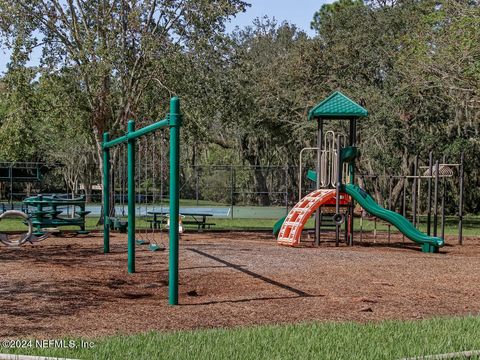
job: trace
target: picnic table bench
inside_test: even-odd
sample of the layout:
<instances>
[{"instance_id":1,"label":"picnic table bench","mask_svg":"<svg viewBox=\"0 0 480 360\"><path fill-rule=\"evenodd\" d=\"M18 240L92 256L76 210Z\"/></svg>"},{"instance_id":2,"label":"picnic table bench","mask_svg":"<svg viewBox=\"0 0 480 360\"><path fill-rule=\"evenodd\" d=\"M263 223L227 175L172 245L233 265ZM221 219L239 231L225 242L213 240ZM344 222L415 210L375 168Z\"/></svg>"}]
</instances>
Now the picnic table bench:
<instances>
[{"instance_id":1,"label":"picnic table bench","mask_svg":"<svg viewBox=\"0 0 480 360\"><path fill-rule=\"evenodd\" d=\"M185 225L197 225L197 231L201 232L206 229L208 229L217 224L207 221L207 218L213 216L213 213L209 212L205 212L186 210L180 210L180 215L186 218L181 222ZM151 215L153 215L153 218L146 221L150 223L150 228L161 228L162 224L166 223L166 219L168 218L169 214L169 210L155 210L146 212Z\"/></svg>"}]
</instances>

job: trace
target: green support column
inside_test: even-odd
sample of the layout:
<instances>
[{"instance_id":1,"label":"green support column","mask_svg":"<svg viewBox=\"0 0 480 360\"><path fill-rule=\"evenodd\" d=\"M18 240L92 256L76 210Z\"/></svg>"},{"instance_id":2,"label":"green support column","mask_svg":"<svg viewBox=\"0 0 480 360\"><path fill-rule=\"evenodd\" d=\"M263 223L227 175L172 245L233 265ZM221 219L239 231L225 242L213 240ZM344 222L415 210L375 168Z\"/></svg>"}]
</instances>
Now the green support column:
<instances>
[{"instance_id":1,"label":"green support column","mask_svg":"<svg viewBox=\"0 0 480 360\"><path fill-rule=\"evenodd\" d=\"M355 166L354 162L352 162L348 164L350 176L349 179L349 183L351 184L355 184Z\"/></svg>"},{"instance_id":2,"label":"green support column","mask_svg":"<svg viewBox=\"0 0 480 360\"><path fill-rule=\"evenodd\" d=\"M179 233L178 229L179 213L179 152L180 132L181 120L179 99L175 97L170 100L170 113L169 117L170 125L170 218L169 241L169 305L178 305L179 246Z\"/></svg>"},{"instance_id":3,"label":"green support column","mask_svg":"<svg viewBox=\"0 0 480 360\"><path fill-rule=\"evenodd\" d=\"M319 118L317 122L317 161L316 166L317 174L316 185L316 189L321 189L322 185L321 184L321 159L323 136L323 119ZM314 243L316 247L320 245L321 229L321 207L316 210L315 215L315 239Z\"/></svg>"},{"instance_id":4,"label":"green support column","mask_svg":"<svg viewBox=\"0 0 480 360\"><path fill-rule=\"evenodd\" d=\"M37 213L35 216L37 223L35 235L40 236L44 234L42 230L41 231L42 227L41 224L43 220L42 221L43 215L42 216L43 208L43 197L44 196L40 195L38 197L38 202L36 207Z\"/></svg>"},{"instance_id":5,"label":"green support column","mask_svg":"<svg viewBox=\"0 0 480 360\"><path fill-rule=\"evenodd\" d=\"M352 197L349 212L349 228L348 245L353 246L354 222L354 214L355 202ZM353 147L356 145L356 132L357 128L356 121L356 117L350 119L350 138L349 145ZM348 165L350 174L350 178L349 181L351 185L355 184L355 159L354 157Z\"/></svg>"},{"instance_id":6,"label":"green support column","mask_svg":"<svg viewBox=\"0 0 480 360\"><path fill-rule=\"evenodd\" d=\"M135 273L135 139L128 139L127 151L128 155L128 168L127 172L128 182L128 273ZM135 132L135 123L133 120L129 120L127 129L129 134Z\"/></svg>"},{"instance_id":7,"label":"green support column","mask_svg":"<svg viewBox=\"0 0 480 360\"><path fill-rule=\"evenodd\" d=\"M109 219L110 199L109 195L110 191L109 177L110 167L110 153L109 148L104 148L103 151L103 198L104 232L103 236L104 240L104 253L110 253L110 234ZM109 140L109 134L104 132L103 137L103 143L106 144Z\"/></svg>"}]
</instances>

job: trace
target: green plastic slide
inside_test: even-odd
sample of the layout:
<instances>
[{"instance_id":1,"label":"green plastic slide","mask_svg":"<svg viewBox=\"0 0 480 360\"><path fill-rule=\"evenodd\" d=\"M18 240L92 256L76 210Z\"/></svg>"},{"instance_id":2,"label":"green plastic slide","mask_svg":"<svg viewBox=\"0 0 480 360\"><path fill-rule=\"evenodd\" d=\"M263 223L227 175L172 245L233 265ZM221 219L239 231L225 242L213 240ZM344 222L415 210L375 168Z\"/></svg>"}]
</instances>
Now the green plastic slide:
<instances>
[{"instance_id":1,"label":"green plastic slide","mask_svg":"<svg viewBox=\"0 0 480 360\"><path fill-rule=\"evenodd\" d=\"M372 197L362 189L355 185L347 184L343 186L342 191L353 197L367 212L393 225L403 234L408 238L416 243L420 244L423 252L438 252L439 247L444 246L444 240L440 238L426 235L413 226L411 222L401 215L393 211L385 209L378 205ZM286 217L283 217L276 222L273 228L274 235L277 236L281 228ZM312 181L316 182L316 172L313 170L309 170L307 174L307 178Z\"/></svg>"},{"instance_id":2,"label":"green plastic slide","mask_svg":"<svg viewBox=\"0 0 480 360\"><path fill-rule=\"evenodd\" d=\"M348 184L343 186L343 191L354 198L368 213L394 225L401 233L411 240L421 245L423 252L438 252L438 249L444 245L444 240L440 238L426 235L413 226L413 224L404 217L396 212L387 210L378 205L372 197L362 189L356 185Z\"/></svg>"},{"instance_id":3,"label":"green plastic slide","mask_svg":"<svg viewBox=\"0 0 480 360\"><path fill-rule=\"evenodd\" d=\"M275 237L277 237L286 218L286 216L281 218L274 224L273 229L273 233Z\"/></svg>"}]
</instances>

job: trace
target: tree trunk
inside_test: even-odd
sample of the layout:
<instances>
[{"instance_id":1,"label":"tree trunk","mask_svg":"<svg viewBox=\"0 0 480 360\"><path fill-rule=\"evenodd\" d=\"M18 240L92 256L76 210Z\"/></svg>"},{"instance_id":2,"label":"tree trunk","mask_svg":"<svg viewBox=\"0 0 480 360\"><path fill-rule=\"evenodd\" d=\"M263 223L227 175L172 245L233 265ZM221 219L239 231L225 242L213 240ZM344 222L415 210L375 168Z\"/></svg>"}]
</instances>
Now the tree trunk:
<instances>
[{"instance_id":1,"label":"tree trunk","mask_svg":"<svg viewBox=\"0 0 480 360\"><path fill-rule=\"evenodd\" d=\"M391 201L392 205L392 210L396 211L398 203L401 197L399 196L402 194L405 180L404 178L401 178L395 185L392 190L392 197Z\"/></svg>"},{"instance_id":2,"label":"tree trunk","mask_svg":"<svg viewBox=\"0 0 480 360\"><path fill-rule=\"evenodd\" d=\"M261 167L255 167L254 172L254 179L256 191L258 194L257 198L258 200L258 205L263 206L269 206L271 205L266 178Z\"/></svg>"},{"instance_id":3,"label":"tree trunk","mask_svg":"<svg viewBox=\"0 0 480 360\"><path fill-rule=\"evenodd\" d=\"M375 200L376 200L378 204L383 205L384 201L383 195L382 195L380 183L376 178L372 178L372 184L374 191ZM370 162L368 162L367 165L368 169L370 174L374 175L373 167L372 166Z\"/></svg>"},{"instance_id":4,"label":"tree trunk","mask_svg":"<svg viewBox=\"0 0 480 360\"><path fill-rule=\"evenodd\" d=\"M241 143L242 153L245 160L253 167L253 171L254 189L255 193L252 197L257 204L261 206L270 206L271 204L270 197L269 197L267 181L260 163L258 144L252 142L248 135L246 135L242 138Z\"/></svg>"}]
</instances>

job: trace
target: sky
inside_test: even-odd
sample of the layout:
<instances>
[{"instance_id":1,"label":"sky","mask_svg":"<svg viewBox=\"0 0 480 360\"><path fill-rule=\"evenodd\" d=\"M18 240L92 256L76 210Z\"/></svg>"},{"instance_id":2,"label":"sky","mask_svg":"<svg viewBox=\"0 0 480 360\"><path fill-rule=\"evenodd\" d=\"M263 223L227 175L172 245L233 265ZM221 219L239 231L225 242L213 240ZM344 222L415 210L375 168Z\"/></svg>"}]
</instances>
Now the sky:
<instances>
[{"instance_id":1,"label":"sky","mask_svg":"<svg viewBox=\"0 0 480 360\"><path fill-rule=\"evenodd\" d=\"M243 27L251 25L254 19L266 15L277 20L279 23L287 21L296 25L301 29L305 31L313 37L314 33L310 28L310 23L315 12L325 3L330 3L334 0L247 0L252 6L248 7L246 13L241 13L227 23L227 31L232 31L236 26ZM6 69L6 65L9 60L9 53L4 49L0 49L0 73L4 73ZM37 49L31 56L31 60L28 65L36 65L41 54L41 50Z\"/></svg>"},{"instance_id":2,"label":"sky","mask_svg":"<svg viewBox=\"0 0 480 360\"><path fill-rule=\"evenodd\" d=\"M265 15L273 17L280 23L286 20L287 21L296 25L313 37L314 33L310 28L310 23L313 18L314 13L320 9L323 4L333 2L333 0L249 0L251 1L245 0L251 4L251 8L250 6L245 13L238 14L236 18L233 18L229 24L227 24L227 30L232 30L235 26L244 27L252 24L253 20L258 17L262 17Z\"/></svg>"}]
</instances>

